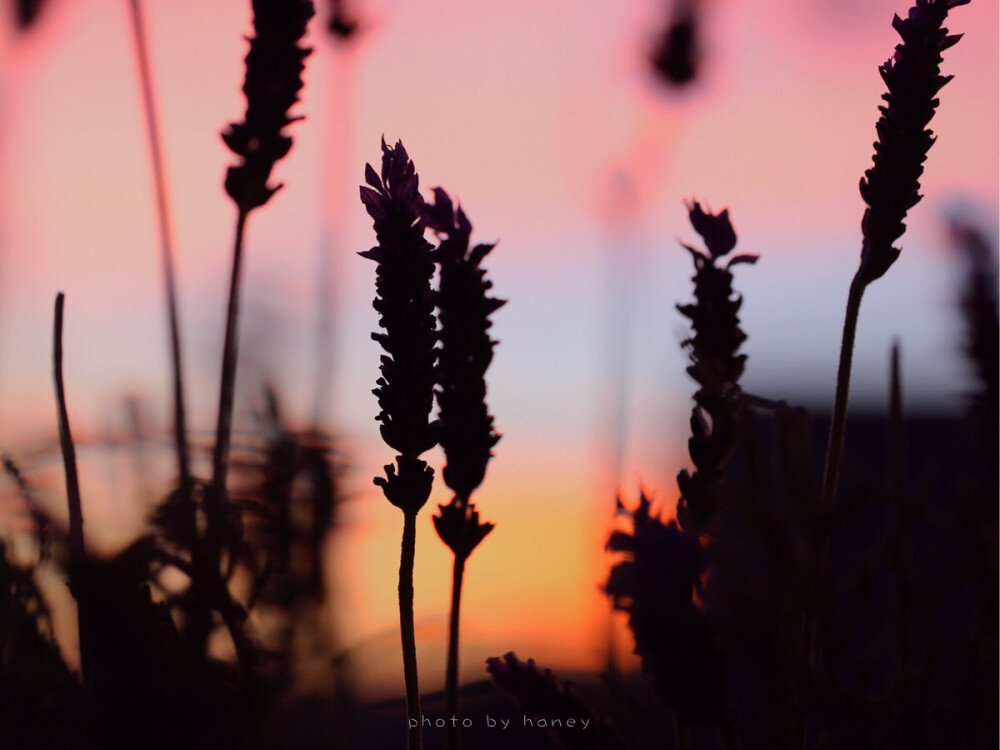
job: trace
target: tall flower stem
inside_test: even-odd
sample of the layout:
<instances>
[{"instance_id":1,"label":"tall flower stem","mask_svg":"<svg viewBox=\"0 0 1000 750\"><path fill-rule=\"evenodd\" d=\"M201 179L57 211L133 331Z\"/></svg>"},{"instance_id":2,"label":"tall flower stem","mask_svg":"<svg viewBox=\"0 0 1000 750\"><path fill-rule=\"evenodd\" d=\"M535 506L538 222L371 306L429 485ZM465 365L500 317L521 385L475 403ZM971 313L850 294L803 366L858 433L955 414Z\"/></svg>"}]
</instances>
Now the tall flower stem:
<instances>
[{"instance_id":1,"label":"tall flower stem","mask_svg":"<svg viewBox=\"0 0 1000 750\"><path fill-rule=\"evenodd\" d=\"M377 263L375 310L379 313L379 325L385 332L371 334L384 350L375 393L381 410L376 418L384 442L397 452L394 464L384 465L385 475L373 478L388 501L404 513L398 590L410 750L418 749L422 746L413 611L413 575L416 517L430 495L435 471L418 457L437 443L431 417L437 336L431 282L434 271L432 247L423 237L424 229L420 216L423 201L419 193L419 177L401 142L390 148L383 139L381 172L366 164L365 178L367 185L360 188L360 197L374 223L378 245L358 254Z\"/></svg>"},{"instance_id":2,"label":"tall flower stem","mask_svg":"<svg viewBox=\"0 0 1000 750\"><path fill-rule=\"evenodd\" d=\"M456 555L453 564L452 589L449 622L449 639L446 670L446 718L451 719L457 715L458 705L459 627L461 598L466 558ZM457 726L453 720L448 726L447 737L447 747L451 750L456 750L459 746L459 735Z\"/></svg>"},{"instance_id":3,"label":"tall flower stem","mask_svg":"<svg viewBox=\"0 0 1000 750\"><path fill-rule=\"evenodd\" d=\"M242 270L242 255L245 227L248 214L247 210L239 209L237 218L226 322L215 446L213 456L213 468L212 483L215 502L220 503L224 495L228 469L228 460L231 437L238 348L239 289Z\"/></svg>"},{"instance_id":4,"label":"tall flower stem","mask_svg":"<svg viewBox=\"0 0 1000 750\"><path fill-rule=\"evenodd\" d=\"M193 501L182 372L182 361L174 264L173 242L157 113L150 71L148 50L140 0L128 0L144 109L153 173L160 238L161 258L167 304L172 370L174 411L174 439L181 496L188 509L188 534L193 546L197 531L196 509Z\"/></svg>"},{"instance_id":5,"label":"tall flower stem","mask_svg":"<svg viewBox=\"0 0 1000 750\"><path fill-rule=\"evenodd\" d=\"M195 541L193 548L193 585L194 608L192 648L195 659L203 658L211 626L212 590L218 585L219 563L222 541L219 535L225 498L229 451L231 438L238 346L239 289L242 270L242 254L246 221L249 212L240 208L237 218L224 341L219 401L213 460L212 485L205 497L206 529L204 546Z\"/></svg>"},{"instance_id":6,"label":"tall flower stem","mask_svg":"<svg viewBox=\"0 0 1000 750\"><path fill-rule=\"evenodd\" d=\"M846 428L847 407L854 347L861 300L867 283L859 271L854 277L850 286L845 314L832 418L826 453L821 493L821 509L829 510L834 503L838 485Z\"/></svg>"},{"instance_id":7,"label":"tall flower stem","mask_svg":"<svg viewBox=\"0 0 1000 750\"><path fill-rule=\"evenodd\" d=\"M416 524L417 512L404 512L404 523L402 537L398 589L401 636L403 656L408 723L408 750L419 750L422 746L421 717L415 635L413 602L414 598L413 575L415 556Z\"/></svg>"},{"instance_id":8,"label":"tall flower stem","mask_svg":"<svg viewBox=\"0 0 1000 750\"><path fill-rule=\"evenodd\" d=\"M434 204L424 204L423 221L442 241L435 254L440 267L440 285L436 297L439 314L441 345L436 369L439 441L447 459L442 474L445 482L455 493L450 503L440 507L433 519L438 536L454 553L453 577L446 676L446 709L451 721L447 734L447 748L457 750L460 736L455 721L458 709L459 619L464 566L470 554L495 526L490 522L481 523L471 495L484 479L493 448L499 440L487 407L485 374L492 360L496 342L489 337L490 316L506 302L489 296L492 285L480 263L495 246L486 244L469 247L472 226L461 206L457 208L443 188L434 188Z\"/></svg>"},{"instance_id":9,"label":"tall flower stem","mask_svg":"<svg viewBox=\"0 0 1000 750\"><path fill-rule=\"evenodd\" d=\"M71 580L74 595L77 601L80 663L85 688L92 684L93 677L92 636L92 621L90 609L90 594L84 538L82 506L74 444L70 428L63 376L63 356L62 339L63 331L64 293L58 292L55 303L53 350L53 372L56 394L59 436L64 468L68 507Z\"/></svg>"}]
</instances>

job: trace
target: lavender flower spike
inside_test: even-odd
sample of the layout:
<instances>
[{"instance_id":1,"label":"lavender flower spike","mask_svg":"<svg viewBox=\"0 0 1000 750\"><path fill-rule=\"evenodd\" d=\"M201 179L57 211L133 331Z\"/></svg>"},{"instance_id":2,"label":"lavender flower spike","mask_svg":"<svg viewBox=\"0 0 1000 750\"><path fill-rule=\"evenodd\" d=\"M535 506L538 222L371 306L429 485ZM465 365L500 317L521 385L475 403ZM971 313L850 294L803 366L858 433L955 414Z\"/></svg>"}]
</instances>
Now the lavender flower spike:
<instances>
[{"instance_id":1,"label":"lavender flower spike","mask_svg":"<svg viewBox=\"0 0 1000 750\"><path fill-rule=\"evenodd\" d=\"M361 199L374 222L378 245L359 255L377 262L376 298L372 304L380 315L380 325L385 332L371 335L386 351L381 360L381 375L374 390L381 410L377 418L384 443L397 451L398 473L392 465L385 466L386 476L375 479L389 501L407 513L415 513L428 501L434 472L419 456L437 444L430 418L433 402L436 332L431 282L434 272L431 245L423 238L424 226L420 218L424 203L418 191L418 175L401 142L391 149L383 139L381 173L366 165L366 181L370 187L360 187Z\"/></svg>"},{"instance_id":2,"label":"lavender flower spike","mask_svg":"<svg viewBox=\"0 0 1000 750\"><path fill-rule=\"evenodd\" d=\"M250 49L246 58L246 74L243 89L248 103L244 122L230 124L222 137L227 146L242 159L241 163L228 169L225 184L226 191L244 213L265 204L282 185L272 186L268 184L274 164L289 153L293 140L282 132L286 126L302 117L289 116L289 111L298 100L305 60L311 51L298 45L314 12L313 0L253 0L255 38L250 39Z\"/></svg>"},{"instance_id":3,"label":"lavender flower spike","mask_svg":"<svg viewBox=\"0 0 1000 750\"><path fill-rule=\"evenodd\" d=\"M894 16L893 26L904 42L897 45L893 56L878 69L888 89L876 127L878 135L872 167L867 170L860 183L860 192L867 206L862 221L863 241L859 274L865 285L882 276L900 255L900 249L892 245L905 231L904 220L908 211L920 200L919 184L927 154L935 139L928 125L938 104L937 93L952 77L940 75L941 53L960 39L961 35L949 35L943 25L949 11L956 6L967 4L970 0L917 0L905 19Z\"/></svg>"}]
</instances>

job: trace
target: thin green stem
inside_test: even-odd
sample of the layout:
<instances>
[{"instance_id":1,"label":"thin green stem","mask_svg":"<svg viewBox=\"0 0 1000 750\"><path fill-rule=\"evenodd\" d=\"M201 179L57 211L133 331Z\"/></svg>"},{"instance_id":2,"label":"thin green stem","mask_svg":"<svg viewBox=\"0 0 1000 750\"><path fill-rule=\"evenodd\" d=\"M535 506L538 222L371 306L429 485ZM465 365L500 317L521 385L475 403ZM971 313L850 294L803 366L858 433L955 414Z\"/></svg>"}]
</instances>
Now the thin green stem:
<instances>
[{"instance_id":1,"label":"thin green stem","mask_svg":"<svg viewBox=\"0 0 1000 750\"><path fill-rule=\"evenodd\" d=\"M459 629L461 597L465 563L465 558L456 554L454 558L450 616L449 621L449 639L446 672L446 720L450 721L447 736L447 747L451 750L458 750L460 744L458 727L456 721L458 706Z\"/></svg>"},{"instance_id":2,"label":"thin green stem","mask_svg":"<svg viewBox=\"0 0 1000 750\"><path fill-rule=\"evenodd\" d=\"M71 579L77 604L80 659L82 677L85 687L93 678L93 667L89 591L83 524L82 507L74 445L71 433L65 394L62 362L63 358L62 340L63 324L64 294L60 292L56 296L53 347L53 371L56 393L59 435L64 467L68 506Z\"/></svg>"},{"instance_id":3,"label":"thin green stem","mask_svg":"<svg viewBox=\"0 0 1000 750\"><path fill-rule=\"evenodd\" d=\"M408 738L408 750L420 750L422 746L421 713L419 698L413 603L414 594L413 579L416 533L416 512L410 513L404 512L404 524L402 538L398 590L401 634L404 668L404 675L409 733Z\"/></svg>"},{"instance_id":4,"label":"thin green stem","mask_svg":"<svg viewBox=\"0 0 1000 750\"><path fill-rule=\"evenodd\" d=\"M147 44L140 0L129 0L130 14L135 45L153 173L160 238L161 256L167 305L172 368L174 412L174 437L181 497L188 510L188 535L193 551L196 546L197 526L196 509L193 499L185 410L177 296L175 279L173 241L157 113L150 70Z\"/></svg>"},{"instance_id":5,"label":"thin green stem","mask_svg":"<svg viewBox=\"0 0 1000 750\"><path fill-rule=\"evenodd\" d=\"M846 427L847 408L853 353L857 324L862 296L867 283L859 273L855 274L850 287L844 322L833 412L825 460L820 504L821 510L828 511L834 504L839 481L840 470Z\"/></svg>"}]
</instances>

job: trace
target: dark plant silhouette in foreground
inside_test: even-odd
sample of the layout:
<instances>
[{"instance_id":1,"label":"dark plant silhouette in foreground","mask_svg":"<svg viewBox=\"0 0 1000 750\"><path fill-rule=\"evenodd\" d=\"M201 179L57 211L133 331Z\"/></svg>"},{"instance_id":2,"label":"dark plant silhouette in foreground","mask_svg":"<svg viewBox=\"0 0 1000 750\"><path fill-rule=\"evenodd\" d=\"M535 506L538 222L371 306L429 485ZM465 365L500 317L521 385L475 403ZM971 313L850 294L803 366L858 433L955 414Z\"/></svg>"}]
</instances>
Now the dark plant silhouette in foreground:
<instances>
[{"instance_id":1,"label":"dark plant silhouette in foreground","mask_svg":"<svg viewBox=\"0 0 1000 750\"><path fill-rule=\"evenodd\" d=\"M458 709L459 616L465 563L471 553L494 527L493 523L481 522L471 495L484 479L493 448L500 438L493 428L493 419L487 408L485 375L493 357L495 342L489 337L490 317L505 302L487 295L492 286L479 264L494 247L483 243L469 249L471 224L461 207L455 208L445 190L437 187L434 191L435 203L424 205L423 220L442 239L434 254L440 266L440 286L436 295L440 328L440 347L437 364L438 437L447 460L442 472L445 483L454 493L450 503L441 506L432 521L439 536L454 554L446 679L446 715L456 717ZM448 744L451 749L458 747L458 727L453 723L449 729Z\"/></svg>"},{"instance_id":2,"label":"dark plant silhouette in foreground","mask_svg":"<svg viewBox=\"0 0 1000 750\"><path fill-rule=\"evenodd\" d=\"M559 684L549 669L541 672L530 658L526 663L521 661L511 652L502 657L494 657L487 660L487 670L499 688L516 699L526 714L539 721L538 725L545 727L560 746L582 750L623 750L626 746L607 722L588 707L576 694L568 683ZM566 721L571 716L574 724Z\"/></svg>"},{"instance_id":3,"label":"dark plant silhouette in foreground","mask_svg":"<svg viewBox=\"0 0 1000 750\"><path fill-rule=\"evenodd\" d=\"M996 646L996 451L983 463L974 448L952 456L944 487L909 470L898 347L894 348L886 465L878 482L849 465L842 503L834 505L841 468L851 353L861 294L897 260L905 213L919 200L919 177L933 136L925 129L938 103L936 93L949 79L940 75L941 52L958 40L941 28L948 11L964 2L919 0L906 18L893 21L904 41L880 71L889 91L879 124L874 164L860 184L866 204L861 264L852 283L823 481L819 482L806 413L780 402L742 393L738 382L744 363L730 265L754 259L739 255L723 267L715 261L731 251L736 239L726 213L711 215L692 203L689 216L708 252L689 249L696 264L694 304L678 306L695 331L685 343L693 361L687 372L698 382L689 446L695 472L680 472L677 522L662 522L644 492L635 510L623 511L630 525L611 534L607 548L618 555L605 587L616 607L627 612L644 673L662 693L678 724L673 747L990 747L996 744L997 651ZM967 352L975 363L979 383L971 408L980 444L992 445L996 438L997 323L995 285L981 248L969 253L976 258L962 305L968 322ZM966 233L957 233L965 245L980 245ZM566 747L584 747L578 739L562 739ZM523 702L529 687L513 688Z\"/></svg>"},{"instance_id":4,"label":"dark plant silhouette in foreground","mask_svg":"<svg viewBox=\"0 0 1000 750\"><path fill-rule=\"evenodd\" d=\"M677 714L679 736L686 737L691 726L721 727L731 732L725 674L725 658L716 632L695 599L705 597L700 581L708 564L702 542L714 529L720 508L734 490L724 471L735 446L742 395L739 383L746 357L738 352L746 337L740 328L738 314L742 299L733 295L731 267L756 261L756 255L738 255L720 264L736 245L736 237L726 209L718 214L706 213L697 201L688 206L691 224L705 242L706 252L684 245L695 263L695 303L677 306L679 311L691 320L694 336L684 341L692 363L687 371L699 385L690 422L692 435L687 444L696 472L681 471L677 479L680 496L677 508L678 523L666 524L651 512L651 501L643 494L636 510L630 513L631 532L613 532L606 548L626 557L613 567L605 588L617 608L628 612L637 654L642 658L643 671L665 695Z\"/></svg>"},{"instance_id":5,"label":"dark plant silhouette in foreground","mask_svg":"<svg viewBox=\"0 0 1000 750\"><path fill-rule=\"evenodd\" d=\"M437 338L431 282L435 270L431 244L424 239L423 204L416 171L401 142L390 148L383 139L381 174L366 164L366 186L360 187L361 199L374 222L378 245L359 254L378 263L375 306L384 332L371 334L387 353L381 357L381 374L374 392L378 399L380 430L384 442L398 452L395 465L385 465L386 476L374 478L389 501L403 512L404 520L398 590L409 730L410 750L421 748L420 710L413 614L413 568L415 552L416 518L431 493L434 471L419 456L434 447L437 441L430 415L433 403Z\"/></svg>"}]
</instances>

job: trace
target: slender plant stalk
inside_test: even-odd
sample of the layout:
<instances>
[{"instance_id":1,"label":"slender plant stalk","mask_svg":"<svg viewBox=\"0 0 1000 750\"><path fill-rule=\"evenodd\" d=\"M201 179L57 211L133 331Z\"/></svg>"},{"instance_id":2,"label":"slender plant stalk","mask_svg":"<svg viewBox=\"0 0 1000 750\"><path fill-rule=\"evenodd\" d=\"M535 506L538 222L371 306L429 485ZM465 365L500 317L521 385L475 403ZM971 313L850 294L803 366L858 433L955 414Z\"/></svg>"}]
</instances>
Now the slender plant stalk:
<instances>
[{"instance_id":1,"label":"slender plant stalk","mask_svg":"<svg viewBox=\"0 0 1000 750\"><path fill-rule=\"evenodd\" d=\"M90 606L89 577L86 571L86 555L84 541L82 507L74 445L71 433L65 394L62 363L63 355L62 345L64 294L60 292L56 296L53 349L53 367L57 404L59 437L64 466L69 518L69 538L71 561L71 578L78 609L78 625L81 672L85 688L93 678L92 629Z\"/></svg>"},{"instance_id":2,"label":"slender plant stalk","mask_svg":"<svg viewBox=\"0 0 1000 750\"><path fill-rule=\"evenodd\" d=\"M832 508L836 498L846 430L847 407L856 330L863 293L868 283L860 270L855 275L850 285L845 315L833 411L825 458L820 498L819 514L828 513ZM816 670L820 623L816 616L811 616L805 624L805 648L812 670ZM826 581L830 541L830 524L824 524L822 535L818 542L817 573L821 581ZM807 715L801 723L801 746L804 750L809 747L810 721Z\"/></svg>"},{"instance_id":3,"label":"slender plant stalk","mask_svg":"<svg viewBox=\"0 0 1000 750\"><path fill-rule=\"evenodd\" d=\"M225 493L231 437L237 361L238 357L238 332L239 298L244 236L248 211L241 209L238 212L227 311L216 435L213 457L213 487L214 503L221 505Z\"/></svg>"},{"instance_id":4,"label":"slender plant stalk","mask_svg":"<svg viewBox=\"0 0 1000 750\"><path fill-rule=\"evenodd\" d=\"M854 345L861 301L867 283L859 271L854 277L850 286L843 329L834 404L823 474L820 508L827 511L834 503L839 481L840 466L842 458L846 426L847 407Z\"/></svg>"},{"instance_id":5,"label":"slender plant stalk","mask_svg":"<svg viewBox=\"0 0 1000 750\"><path fill-rule=\"evenodd\" d=\"M140 0L129 0L129 6L144 108L153 171L160 236L161 257L167 303L172 367L174 418L174 437L181 497L188 508L188 536L191 541L193 555L196 548L197 525L196 508L193 502L183 383L178 309L174 265L173 241L157 112L150 73L148 49ZM193 571L197 571L199 566L193 565Z\"/></svg>"},{"instance_id":6,"label":"slender plant stalk","mask_svg":"<svg viewBox=\"0 0 1000 750\"><path fill-rule=\"evenodd\" d=\"M233 259L227 310L218 413L213 460L212 489L205 495L206 529L204 547L198 555L192 582L194 595L191 651L197 660L204 656L211 625L212 589L221 584L218 579L222 541L220 535L227 477L238 352L238 323L240 282L242 267L242 253L247 211L240 209L237 218ZM198 550L201 546L196 538L193 549Z\"/></svg>"},{"instance_id":7,"label":"slender plant stalk","mask_svg":"<svg viewBox=\"0 0 1000 750\"><path fill-rule=\"evenodd\" d=\"M398 588L399 607L408 721L408 750L420 750L422 746L421 715L418 678L413 605L414 597L413 572L415 557L416 525L417 512L404 512L404 522L402 538Z\"/></svg>"},{"instance_id":8,"label":"slender plant stalk","mask_svg":"<svg viewBox=\"0 0 1000 750\"><path fill-rule=\"evenodd\" d=\"M465 557L455 555L453 567L451 605L449 620L449 641L446 670L446 717L450 719L457 715L458 705L459 627L461 597L465 564ZM447 740L447 746L452 750L456 750L459 746L459 734L457 724L453 721L448 725Z\"/></svg>"}]
</instances>

